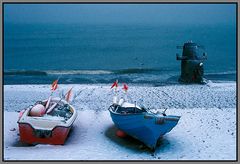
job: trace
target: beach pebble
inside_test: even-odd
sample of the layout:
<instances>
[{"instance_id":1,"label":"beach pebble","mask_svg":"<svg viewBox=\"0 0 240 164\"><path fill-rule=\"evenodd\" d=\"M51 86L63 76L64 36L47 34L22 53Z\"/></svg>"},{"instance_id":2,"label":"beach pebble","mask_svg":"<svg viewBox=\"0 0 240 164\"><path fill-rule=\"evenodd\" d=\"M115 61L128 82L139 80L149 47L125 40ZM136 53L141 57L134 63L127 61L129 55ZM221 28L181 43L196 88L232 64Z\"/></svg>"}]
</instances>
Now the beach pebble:
<instances>
[{"instance_id":1,"label":"beach pebble","mask_svg":"<svg viewBox=\"0 0 240 164\"><path fill-rule=\"evenodd\" d=\"M16 129L15 128L11 128L10 131L15 131Z\"/></svg>"}]
</instances>

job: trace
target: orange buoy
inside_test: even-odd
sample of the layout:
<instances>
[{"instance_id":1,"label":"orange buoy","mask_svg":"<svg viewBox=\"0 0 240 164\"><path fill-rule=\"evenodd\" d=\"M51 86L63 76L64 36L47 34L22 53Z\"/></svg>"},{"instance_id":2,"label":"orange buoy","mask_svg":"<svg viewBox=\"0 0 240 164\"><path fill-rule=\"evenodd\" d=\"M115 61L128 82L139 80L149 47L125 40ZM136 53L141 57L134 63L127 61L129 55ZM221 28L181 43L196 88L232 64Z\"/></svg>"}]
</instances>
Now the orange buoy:
<instances>
[{"instance_id":1,"label":"orange buoy","mask_svg":"<svg viewBox=\"0 0 240 164\"><path fill-rule=\"evenodd\" d=\"M120 130L119 129L116 133L117 136L122 138L127 136L128 135L124 132Z\"/></svg>"}]
</instances>

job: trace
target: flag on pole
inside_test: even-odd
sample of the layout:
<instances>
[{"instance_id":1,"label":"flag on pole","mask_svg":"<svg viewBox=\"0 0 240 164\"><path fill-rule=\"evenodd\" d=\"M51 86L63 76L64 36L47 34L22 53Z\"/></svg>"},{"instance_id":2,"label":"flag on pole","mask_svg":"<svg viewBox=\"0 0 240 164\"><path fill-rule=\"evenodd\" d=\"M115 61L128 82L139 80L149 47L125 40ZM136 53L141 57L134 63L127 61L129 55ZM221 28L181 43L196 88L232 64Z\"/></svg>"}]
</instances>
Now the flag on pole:
<instances>
[{"instance_id":1,"label":"flag on pole","mask_svg":"<svg viewBox=\"0 0 240 164\"><path fill-rule=\"evenodd\" d=\"M114 87L116 87L117 89L118 85L118 80L116 80L111 87L111 89Z\"/></svg>"},{"instance_id":2,"label":"flag on pole","mask_svg":"<svg viewBox=\"0 0 240 164\"><path fill-rule=\"evenodd\" d=\"M123 86L122 90L123 89L126 93L128 89L128 85L124 83Z\"/></svg>"},{"instance_id":3,"label":"flag on pole","mask_svg":"<svg viewBox=\"0 0 240 164\"><path fill-rule=\"evenodd\" d=\"M69 102L72 90L72 88L67 92L66 97L67 98L65 98L67 102Z\"/></svg>"},{"instance_id":4,"label":"flag on pole","mask_svg":"<svg viewBox=\"0 0 240 164\"><path fill-rule=\"evenodd\" d=\"M54 91L57 89L58 85L58 80L59 79L55 80L52 84L51 90Z\"/></svg>"}]
</instances>

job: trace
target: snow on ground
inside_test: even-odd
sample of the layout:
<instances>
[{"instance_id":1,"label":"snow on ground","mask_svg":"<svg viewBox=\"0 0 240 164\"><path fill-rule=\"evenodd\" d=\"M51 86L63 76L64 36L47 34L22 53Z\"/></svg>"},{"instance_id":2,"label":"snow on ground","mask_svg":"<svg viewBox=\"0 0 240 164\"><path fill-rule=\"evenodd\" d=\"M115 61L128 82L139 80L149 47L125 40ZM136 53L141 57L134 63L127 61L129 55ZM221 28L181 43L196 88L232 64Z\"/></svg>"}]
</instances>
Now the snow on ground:
<instances>
[{"instance_id":1,"label":"snow on ground","mask_svg":"<svg viewBox=\"0 0 240 164\"><path fill-rule=\"evenodd\" d=\"M162 137L160 144L154 153L149 150L140 142L130 137L120 138L115 135L116 129L112 121L109 113L107 109L111 103L113 93L108 85L59 85L59 90L55 95L63 89L65 92L72 86L75 91L82 90L81 94L76 99L73 104L78 110L78 116L64 146L48 145L39 144L34 146L27 146L19 142L19 135L17 122L18 118L18 111L32 104L37 100L46 99L50 94L50 85L4 85L4 159L7 160L105 160L208 160L236 160L236 83L211 83L208 85L177 85L153 87L154 86L133 86L129 85L129 97L150 108L157 108L161 111L167 108L167 114L180 115L181 118L178 124L173 130ZM120 95L124 96L120 91Z\"/></svg>"}]
</instances>

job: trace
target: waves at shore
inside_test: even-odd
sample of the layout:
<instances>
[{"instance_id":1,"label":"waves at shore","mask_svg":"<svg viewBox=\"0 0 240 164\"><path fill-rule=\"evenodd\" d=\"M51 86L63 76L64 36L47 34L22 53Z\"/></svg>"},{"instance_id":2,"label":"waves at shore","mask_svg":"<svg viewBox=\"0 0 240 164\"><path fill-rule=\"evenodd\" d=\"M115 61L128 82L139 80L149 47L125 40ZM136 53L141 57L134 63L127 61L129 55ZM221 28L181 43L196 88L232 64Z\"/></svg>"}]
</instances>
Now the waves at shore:
<instances>
[{"instance_id":1,"label":"waves at shore","mask_svg":"<svg viewBox=\"0 0 240 164\"><path fill-rule=\"evenodd\" d=\"M135 68L130 68L130 69L112 70L47 70L43 71L33 70L15 70L5 71L4 74L7 75L18 75L31 76L35 76L42 75L40 76L47 75L91 75L108 74L132 74L141 73L158 72L162 71L164 70L153 69Z\"/></svg>"},{"instance_id":2,"label":"waves at shore","mask_svg":"<svg viewBox=\"0 0 240 164\"><path fill-rule=\"evenodd\" d=\"M142 84L169 84L173 84L177 83L180 73L173 70L163 69L155 69L149 68L145 69L141 68L129 68L131 69L109 70L46 70L42 71L36 70L10 70L4 72L4 84L47 84L56 78L60 78L62 80L59 82L66 84L86 84L91 83L89 84L104 83L112 83L116 78L124 82ZM227 72L205 73L205 78L209 80L218 81L236 81L236 71L225 71Z\"/></svg>"}]
</instances>

